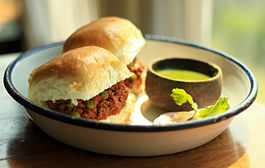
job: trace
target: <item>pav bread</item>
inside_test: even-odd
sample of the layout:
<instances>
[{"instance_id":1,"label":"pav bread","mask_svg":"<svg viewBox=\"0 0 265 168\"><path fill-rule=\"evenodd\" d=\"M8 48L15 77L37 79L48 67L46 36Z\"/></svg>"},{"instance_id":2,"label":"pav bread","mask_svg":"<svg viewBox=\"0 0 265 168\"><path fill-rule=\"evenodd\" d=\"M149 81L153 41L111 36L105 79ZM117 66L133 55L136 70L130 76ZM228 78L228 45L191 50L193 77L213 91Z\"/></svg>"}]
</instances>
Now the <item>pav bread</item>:
<instances>
[{"instance_id":1,"label":"pav bread","mask_svg":"<svg viewBox=\"0 0 265 168\"><path fill-rule=\"evenodd\" d=\"M30 76L29 81L28 98L38 104L49 108L56 111L76 117L80 117L95 120L116 123L126 123L134 109L134 97L129 94L128 88L124 85L124 80L130 77L131 74L126 65L122 63L109 51L97 46L86 46L71 50L60 55L33 70Z\"/></svg>"},{"instance_id":2,"label":"pav bread","mask_svg":"<svg viewBox=\"0 0 265 168\"><path fill-rule=\"evenodd\" d=\"M104 17L88 24L80 28L71 35L65 42L63 48L63 52L66 52L70 50L84 46L93 45L101 47L106 49L113 53L120 61L127 65L130 70L133 74L133 78L131 78L126 81L126 85L137 93L143 92L143 78L142 73L144 69L144 64L137 60L136 56L144 45L145 41L141 32L132 22L126 19L117 17Z\"/></svg>"}]
</instances>

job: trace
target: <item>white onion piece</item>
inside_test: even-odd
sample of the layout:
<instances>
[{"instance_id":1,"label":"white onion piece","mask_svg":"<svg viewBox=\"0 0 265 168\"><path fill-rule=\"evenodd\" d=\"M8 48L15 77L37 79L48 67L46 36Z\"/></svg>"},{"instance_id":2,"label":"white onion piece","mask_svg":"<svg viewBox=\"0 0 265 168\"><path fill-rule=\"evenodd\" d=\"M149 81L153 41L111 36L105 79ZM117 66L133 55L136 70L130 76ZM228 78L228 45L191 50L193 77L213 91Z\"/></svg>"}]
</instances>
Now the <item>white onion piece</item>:
<instances>
[{"instance_id":1,"label":"white onion piece","mask_svg":"<svg viewBox=\"0 0 265 168\"><path fill-rule=\"evenodd\" d=\"M162 125L173 124L179 122L184 122L190 119L194 116L194 111L186 112L187 111L182 111L180 112L171 112L165 113L156 118L153 123L155 125Z\"/></svg>"}]
</instances>

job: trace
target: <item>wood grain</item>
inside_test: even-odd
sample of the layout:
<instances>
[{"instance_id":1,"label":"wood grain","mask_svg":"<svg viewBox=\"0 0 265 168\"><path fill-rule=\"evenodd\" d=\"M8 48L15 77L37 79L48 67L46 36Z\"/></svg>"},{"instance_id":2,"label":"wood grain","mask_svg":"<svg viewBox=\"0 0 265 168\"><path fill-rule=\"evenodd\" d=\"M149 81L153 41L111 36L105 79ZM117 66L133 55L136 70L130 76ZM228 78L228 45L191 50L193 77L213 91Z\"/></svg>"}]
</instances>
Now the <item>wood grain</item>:
<instances>
[{"instance_id":1,"label":"wood grain","mask_svg":"<svg viewBox=\"0 0 265 168\"><path fill-rule=\"evenodd\" d=\"M201 167L213 168L234 167L250 167L259 168L265 166L265 135L263 132L265 129L264 118L265 120L265 106L255 103L247 110L235 118L227 129L218 137L209 143L205 145L189 151L166 156L137 158L112 156L99 154L80 150L63 144L51 138L44 133L30 120L22 106L21 106L9 97L0 99L0 167L4 168L39 167L37 168L52 167L123 167Z\"/></svg>"},{"instance_id":2,"label":"wood grain","mask_svg":"<svg viewBox=\"0 0 265 168\"><path fill-rule=\"evenodd\" d=\"M24 108L9 97L0 99L0 160L10 159L16 157L38 153L53 150L64 147L62 144L45 135L29 118L26 114Z\"/></svg>"}]
</instances>

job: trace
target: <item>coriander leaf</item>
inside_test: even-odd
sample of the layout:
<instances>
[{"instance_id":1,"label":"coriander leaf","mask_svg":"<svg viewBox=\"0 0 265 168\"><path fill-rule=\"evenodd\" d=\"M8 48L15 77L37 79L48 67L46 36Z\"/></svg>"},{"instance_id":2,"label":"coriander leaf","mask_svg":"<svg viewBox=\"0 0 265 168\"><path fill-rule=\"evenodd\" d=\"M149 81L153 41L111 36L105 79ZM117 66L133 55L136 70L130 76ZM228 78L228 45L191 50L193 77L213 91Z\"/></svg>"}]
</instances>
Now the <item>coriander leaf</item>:
<instances>
[{"instance_id":1,"label":"coriander leaf","mask_svg":"<svg viewBox=\"0 0 265 168\"><path fill-rule=\"evenodd\" d=\"M196 103L194 102L192 97L187 93L186 93L184 89L174 88L176 89L172 89L172 92L170 96L172 97L175 103L179 106L180 106L188 101L189 105L190 103L192 107L194 110L196 114L198 110L198 107Z\"/></svg>"},{"instance_id":2,"label":"coriander leaf","mask_svg":"<svg viewBox=\"0 0 265 168\"><path fill-rule=\"evenodd\" d=\"M206 108L199 111L199 115L198 118L202 118L211 116L219 114L223 112L224 112L230 108L228 102L228 98L226 97L220 97L216 104L215 105L206 107Z\"/></svg>"}]
</instances>

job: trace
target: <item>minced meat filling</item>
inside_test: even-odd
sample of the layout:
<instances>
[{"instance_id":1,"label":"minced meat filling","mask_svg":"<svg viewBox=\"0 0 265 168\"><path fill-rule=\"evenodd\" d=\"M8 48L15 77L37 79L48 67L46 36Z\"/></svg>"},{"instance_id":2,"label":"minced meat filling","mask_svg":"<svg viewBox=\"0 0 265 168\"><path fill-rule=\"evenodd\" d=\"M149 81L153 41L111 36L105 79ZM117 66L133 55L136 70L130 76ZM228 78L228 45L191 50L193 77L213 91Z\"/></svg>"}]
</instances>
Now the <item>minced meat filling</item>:
<instances>
[{"instance_id":1,"label":"minced meat filling","mask_svg":"<svg viewBox=\"0 0 265 168\"><path fill-rule=\"evenodd\" d=\"M134 84L137 88L142 84L142 80L141 75L144 70L144 64L142 62L135 58L131 64L127 66L130 71L134 73L132 77L128 78L124 81L126 86L130 88L133 88Z\"/></svg>"},{"instance_id":2,"label":"minced meat filling","mask_svg":"<svg viewBox=\"0 0 265 168\"><path fill-rule=\"evenodd\" d=\"M78 99L78 104L76 105L72 104L70 100L57 100L54 102L50 101L46 101L47 104L50 109L57 111L61 113L68 114L76 117L80 117L95 120L101 120L105 119L109 116L114 114L118 114L125 105L128 95L128 89L125 85L123 81L118 83L107 89L98 95L94 97L89 100L82 100Z\"/></svg>"}]
</instances>

